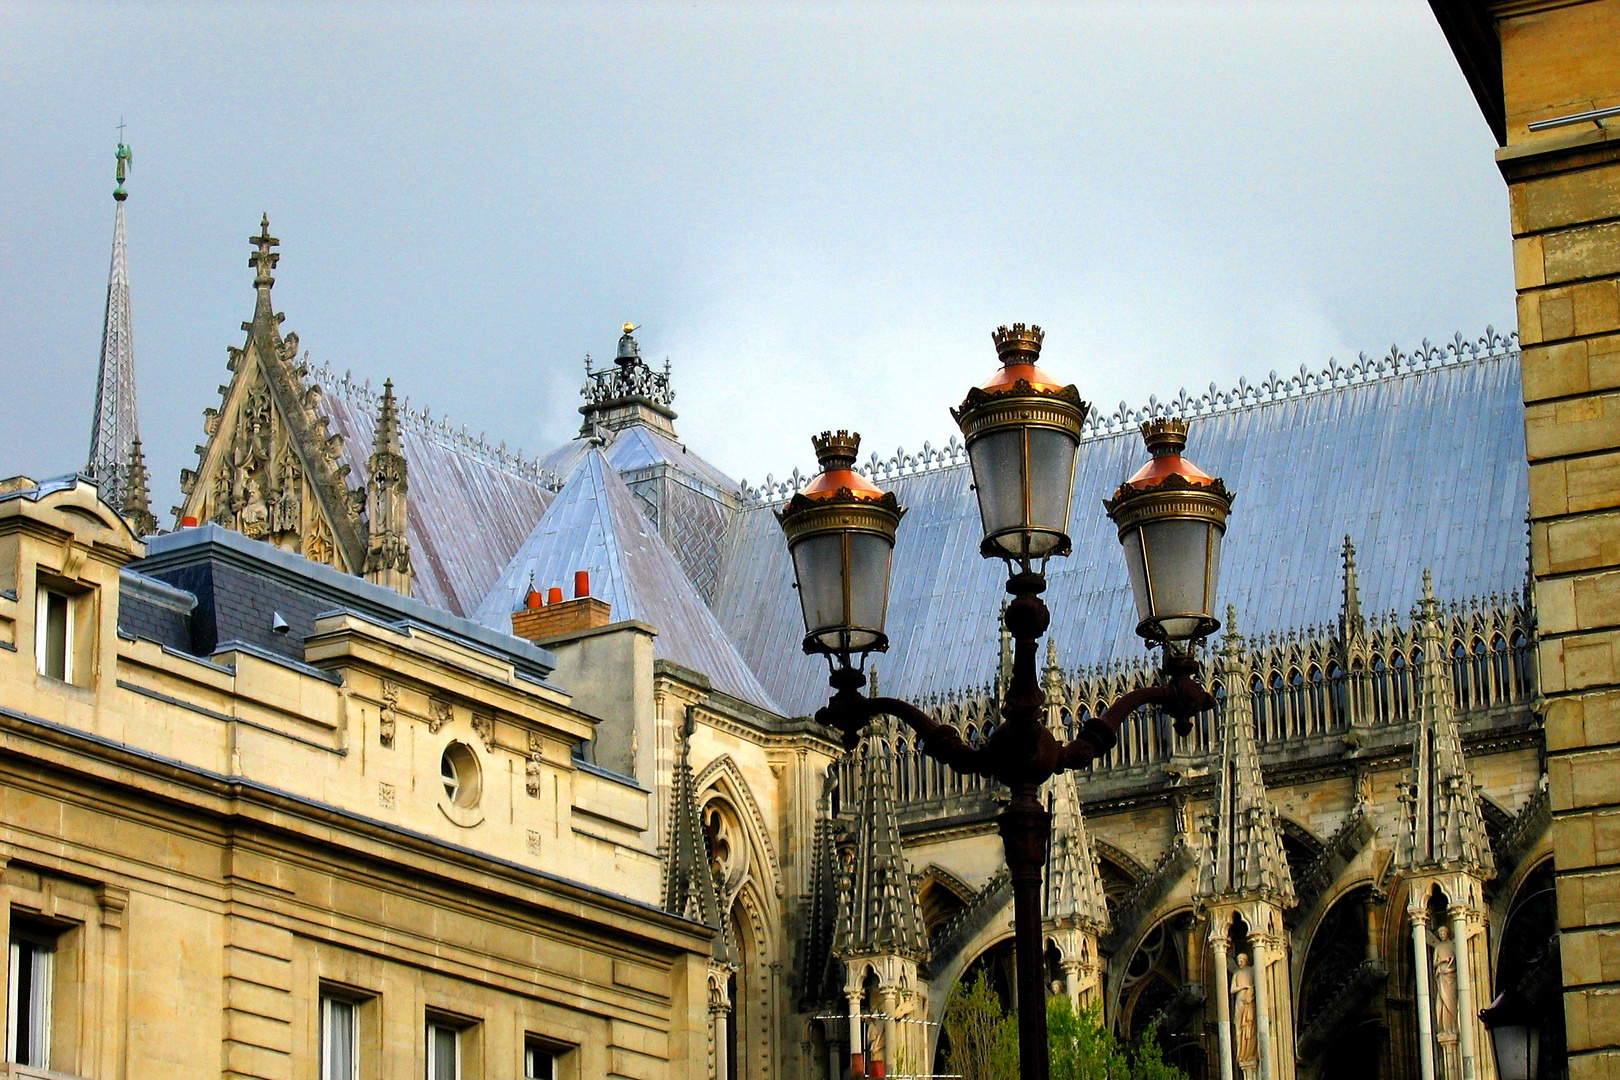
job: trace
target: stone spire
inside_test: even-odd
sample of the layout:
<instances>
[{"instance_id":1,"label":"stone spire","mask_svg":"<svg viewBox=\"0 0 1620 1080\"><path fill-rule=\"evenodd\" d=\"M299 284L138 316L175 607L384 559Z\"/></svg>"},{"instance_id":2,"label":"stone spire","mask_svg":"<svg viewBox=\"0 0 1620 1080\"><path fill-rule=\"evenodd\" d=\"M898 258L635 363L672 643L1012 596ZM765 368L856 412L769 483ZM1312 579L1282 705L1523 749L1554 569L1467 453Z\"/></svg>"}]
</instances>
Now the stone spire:
<instances>
[{"instance_id":1,"label":"stone spire","mask_svg":"<svg viewBox=\"0 0 1620 1080\"><path fill-rule=\"evenodd\" d=\"M138 431L132 322L126 251L124 180L133 155L129 147L120 141L116 152L115 225L96 396L86 474L97 483L100 496L113 508L124 504L125 472Z\"/></svg>"},{"instance_id":2,"label":"stone spire","mask_svg":"<svg viewBox=\"0 0 1620 1080\"><path fill-rule=\"evenodd\" d=\"M710 959L719 964L735 965L737 956L726 927L719 889L704 839L694 775L690 763L690 739L695 729L695 719L689 706L681 730L678 756L672 783L670 823L671 832L662 906L667 911L715 930Z\"/></svg>"},{"instance_id":3,"label":"stone spire","mask_svg":"<svg viewBox=\"0 0 1620 1080\"><path fill-rule=\"evenodd\" d=\"M1045 885L1044 920L1049 924L1081 927L1095 934L1107 932L1109 920L1097 857L1086 830L1075 772L1067 771L1053 777L1051 781L1053 832Z\"/></svg>"},{"instance_id":4,"label":"stone spire","mask_svg":"<svg viewBox=\"0 0 1620 1080\"><path fill-rule=\"evenodd\" d=\"M890 734L886 719L873 722L857 756L858 789L854 794L854 820L852 833L842 853L844 865L840 891L840 914L833 950L840 958L894 956L920 962L928 957L928 946L902 852L898 816L893 797L894 756L885 737Z\"/></svg>"},{"instance_id":5,"label":"stone spire","mask_svg":"<svg viewBox=\"0 0 1620 1080\"><path fill-rule=\"evenodd\" d=\"M806 894L803 903L803 927L798 968L800 973L799 996L801 1004L808 1010L819 1004L836 999L839 989L832 961L832 950L838 916L838 822L832 811L832 797L840 770L830 766L824 775L822 794L819 801Z\"/></svg>"},{"instance_id":6,"label":"stone spire","mask_svg":"<svg viewBox=\"0 0 1620 1080\"><path fill-rule=\"evenodd\" d=\"M670 383L670 372L667 360L662 373L653 369L643 361L634 332L640 327L626 321L619 341L613 367L598 371L593 370L591 357L586 357L586 382L581 391L586 403L579 409L584 418L580 434L584 436L604 432L610 433L636 425L651 427L670 437L675 438L673 422L677 417L671 406L675 396Z\"/></svg>"},{"instance_id":7,"label":"stone spire","mask_svg":"<svg viewBox=\"0 0 1620 1080\"><path fill-rule=\"evenodd\" d=\"M1203 899L1253 898L1266 900L1286 909L1295 903L1294 887L1283 851L1278 823L1265 792L1255 737L1255 719L1248 690L1251 671L1243 637L1235 629L1235 611L1229 606L1222 648L1217 661L1217 676L1225 690L1225 715L1221 733L1220 771L1217 779L1215 808L1204 822L1205 842L1200 861L1197 895Z\"/></svg>"},{"instance_id":8,"label":"stone spire","mask_svg":"<svg viewBox=\"0 0 1620 1080\"><path fill-rule=\"evenodd\" d=\"M390 587L405 595L410 595L412 575L407 530L408 500L408 467L403 452L397 405L391 380L386 380L374 430L374 447L368 463L368 545L365 566L366 580Z\"/></svg>"},{"instance_id":9,"label":"stone spire","mask_svg":"<svg viewBox=\"0 0 1620 1080\"><path fill-rule=\"evenodd\" d=\"M1343 583L1340 628L1341 637L1347 639L1365 633L1365 622L1361 609L1354 548L1350 536L1346 533L1342 547Z\"/></svg>"},{"instance_id":10,"label":"stone spire","mask_svg":"<svg viewBox=\"0 0 1620 1080\"><path fill-rule=\"evenodd\" d=\"M1455 704L1447 652L1448 641L1442 608L1433 591L1431 573L1425 569L1423 593L1417 613L1422 659L1417 668L1419 705L1411 772L1402 787L1403 819L1396 866L1401 870L1444 869L1467 870L1484 880L1494 876L1494 860L1479 807L1478 794L1466 760L1455 718Z\"/></svg>"},{"instance_id":11,"label":"stone spire","mask_svg":"<svg viewBox=\"0 0 1620 1080\"><path fill-rule=\"evenodd\" d=\"M144 460L141 441L138 436L133 440L125 476L124 495L121 513L138 536L149 536L159 531L156 520L150 509L148 472Z\"/></svg>"}]
</instances>

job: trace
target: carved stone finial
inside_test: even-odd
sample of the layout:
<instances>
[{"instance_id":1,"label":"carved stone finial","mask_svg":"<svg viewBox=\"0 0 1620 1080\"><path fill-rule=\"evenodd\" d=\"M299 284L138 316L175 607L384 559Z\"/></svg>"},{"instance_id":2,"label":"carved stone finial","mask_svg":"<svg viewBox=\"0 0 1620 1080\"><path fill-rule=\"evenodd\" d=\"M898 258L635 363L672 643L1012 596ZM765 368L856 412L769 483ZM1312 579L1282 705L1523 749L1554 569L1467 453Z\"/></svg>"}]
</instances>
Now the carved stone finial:
<instances>
[{"instance_id":1,"label":"carved stone finial","mask_svg":"<svg viewBox=\"0 0 1620 1080\"><path fill-rule=\"evenodd\" d=\"M122 514L137 534L144 537L158 532L156 520L150 509L148 472L144 460L141 440L138 436L133 439L126 475Z\"/></svg>"},{"instance_id":2,"label":"carved stone finial","mask_svg":"<svg viewBox=\"0 0 1620 1080\"><path fill-rule=\"evenodd\" d=\"M409 596L412 576L407 530L408 512L408 465L403 453L397 404L391 380L386 380L380 401L374 432L374 449L369 461L367 544L365 577Z\"/></svg>"},{"instance_id":3,"label":"carved stone finial","mask_svg":"<svg viewBox=\"0 0 1620 1080\"><path fill-rule=\"evenodd\" d=\"M249 264L256 272L254 286L260 289L269 289L274 285L274 279L271 272L277 265L280 255L272 250L280 241L269 233L267 212L261 217L261 234L248 238L257 250L249 258Z\"/></svg>"}]
</instances>

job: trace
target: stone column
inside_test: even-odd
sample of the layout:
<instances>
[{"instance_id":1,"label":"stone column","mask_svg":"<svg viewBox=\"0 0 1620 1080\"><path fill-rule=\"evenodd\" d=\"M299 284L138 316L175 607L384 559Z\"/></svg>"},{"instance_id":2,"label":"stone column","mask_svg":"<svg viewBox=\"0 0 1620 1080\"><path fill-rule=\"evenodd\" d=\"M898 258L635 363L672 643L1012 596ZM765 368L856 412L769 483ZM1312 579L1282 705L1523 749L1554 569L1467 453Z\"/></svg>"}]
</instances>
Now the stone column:
<instances>
[{"instance_id":1,"label":"stone column","mask_svg":"<svg viewBox=\"0 0 1620 1080\"><path fill-rule=\"evenodd\" d=\"M1275 1080L1275 1067L1273 1058L1270 1017L1272 998L1270 991L1270 950L1271 936L1266 934L1251 934L1250 939L1255 971L1255 1004L1260 1080Z\"/></svg>"},{"instance_id":2,"label":"stone column","mask_svg":"<svg viewBox=\"0 0 1620 1080\"><path fill-rule=\"evenodd\" d=\"M862 1019L862 1004L863 992L856 990L847 994L849 1005L850 1068L849 1076L858 1080L866 1076Z\"/></svg>"},{"instance_id":3,"label":"stone column","mask_svg":"<svg viewBox=\"0 0 1620 1080\"><path fill-rule=\"evenodd\" d=\"M881 1061L874 1061L869 1069L870 1076L882 1078L887 1076L887 1069L896 1055L898 1044L896 1012L896 991L892 988L886 987L880 990L881 1008L884 1014L883 1021L883 1057Z\"/></svg>"},{"instance_id":4,"label":"stone column","mask_svg":"<svg viewBox=\"0 0 1620 1080\"><path fill-rule=\"evenodd\" d=\"M1214 964L1214 973L1216 985L1216 1006L1219 1064L1219 1080L1233 1080L1232 1047L1228 966L1229 941L1222 935L1211 939Z\"/></svg>"},{"instance_id":5,"label":"stone column","mask_svg":"<svg viewBox=\"0 0 1620 1080\"><path fill-rule=\"evenodd\" d=\"M1430 997L1426 914L1421 907L1409 907L1409 915L1412 923L1413 967L1415 981L1420 1073L1421 1080L1435 1080L1434 1056L1434 1043L1432 1031L1432 1013Z\"/></svg>"},{"instance_id":6,"label":"stone column","mask_svg":"<svg viewBox=\"0 0 1620 1080\"><path fill-rule=\"evenodd\" d=\"M1073 1009L1078 1013L1081 1007L1080 994L1079 971L1080 965L1079 961L1071 959L1065 959L1061 965L1064 978L1065 992Z\"/></svg>"},{"instance_id":7,"label":"stone column","mask_svg":"<svg viewBox=\"0 0 1620 1080\"><path fill-rule=\"evenodd\" d=\"M727 1015L724 1011L714 1013L713 1023L715 1046L715 1067L714 1072L715 1080L729 1080L727 1049L727 1036L728 1032Z\"/></svg>"},{"instance_id":8,"label":"stone column","mask_svg":"<svg viewBox=\"0 0 1620 1080\"><path fill-rule=\"evenodd\" d=\"M1452 935L1455 946L1459 1043L1462 1062L1462 1080L1473 1080L1477 1077L1475 1034L1474 1026L1477 1021L1474 999L1469 949L1470 940L1467 908L1461 904L1447 909L1452 925Z\"/></svg>"}]
</instances>

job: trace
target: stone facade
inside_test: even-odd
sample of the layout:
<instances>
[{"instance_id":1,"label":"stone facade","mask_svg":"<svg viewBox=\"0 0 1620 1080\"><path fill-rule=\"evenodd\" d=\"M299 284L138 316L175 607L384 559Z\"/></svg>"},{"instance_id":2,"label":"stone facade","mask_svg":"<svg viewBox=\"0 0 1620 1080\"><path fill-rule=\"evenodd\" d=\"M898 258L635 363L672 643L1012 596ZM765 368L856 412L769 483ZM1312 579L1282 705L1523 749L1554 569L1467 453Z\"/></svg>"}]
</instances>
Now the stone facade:
<instances>
[{"instance_id":1,"label":"stone facade","mask_svg":"<svg viewBox=\"0 0 1620 1080\"><path fill-rule=\"evenodd\" d=\"M1620 231L1620 114L1603 115L1620 104L1620 6L1613 0L1553 3L1437 3L1435 9L1500 145L1495 156L1508 187L1523 363L1526 437L1531 483L1532 552L1542 633L1539 649L1557 859L1557 892L1571 1077L1620 1076L1620 938L1613 929L1620 906L1620 790L1613 781L1620 758L1620 693L1614 689L1620 672L1620 550L1614 541L1620 526Z\"/></svg>"}]
</instances>

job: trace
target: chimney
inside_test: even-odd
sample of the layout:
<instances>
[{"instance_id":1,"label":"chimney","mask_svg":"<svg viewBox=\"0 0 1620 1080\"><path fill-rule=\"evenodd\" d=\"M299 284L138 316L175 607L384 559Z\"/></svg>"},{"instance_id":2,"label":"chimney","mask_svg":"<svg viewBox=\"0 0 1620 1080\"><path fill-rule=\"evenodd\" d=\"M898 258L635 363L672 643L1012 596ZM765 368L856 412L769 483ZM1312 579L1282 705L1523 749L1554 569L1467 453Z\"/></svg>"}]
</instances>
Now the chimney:
<instances>
[{"instance_id":1,"label":"chimney","mask_svg":"<svg viewBox=\"0 0 1620 1080\"><path fill-rule=\"evenodd\" d=\"M511 615L513 635L531 641L578 634L607 625L610 621L610 604L589 594L589 572L581 570L574 574L574 599L564 600L562 587L549 587L545 605L540 604L540 593L532 587L526 597L524 607Z\"/></svg>"}]
</instances>

